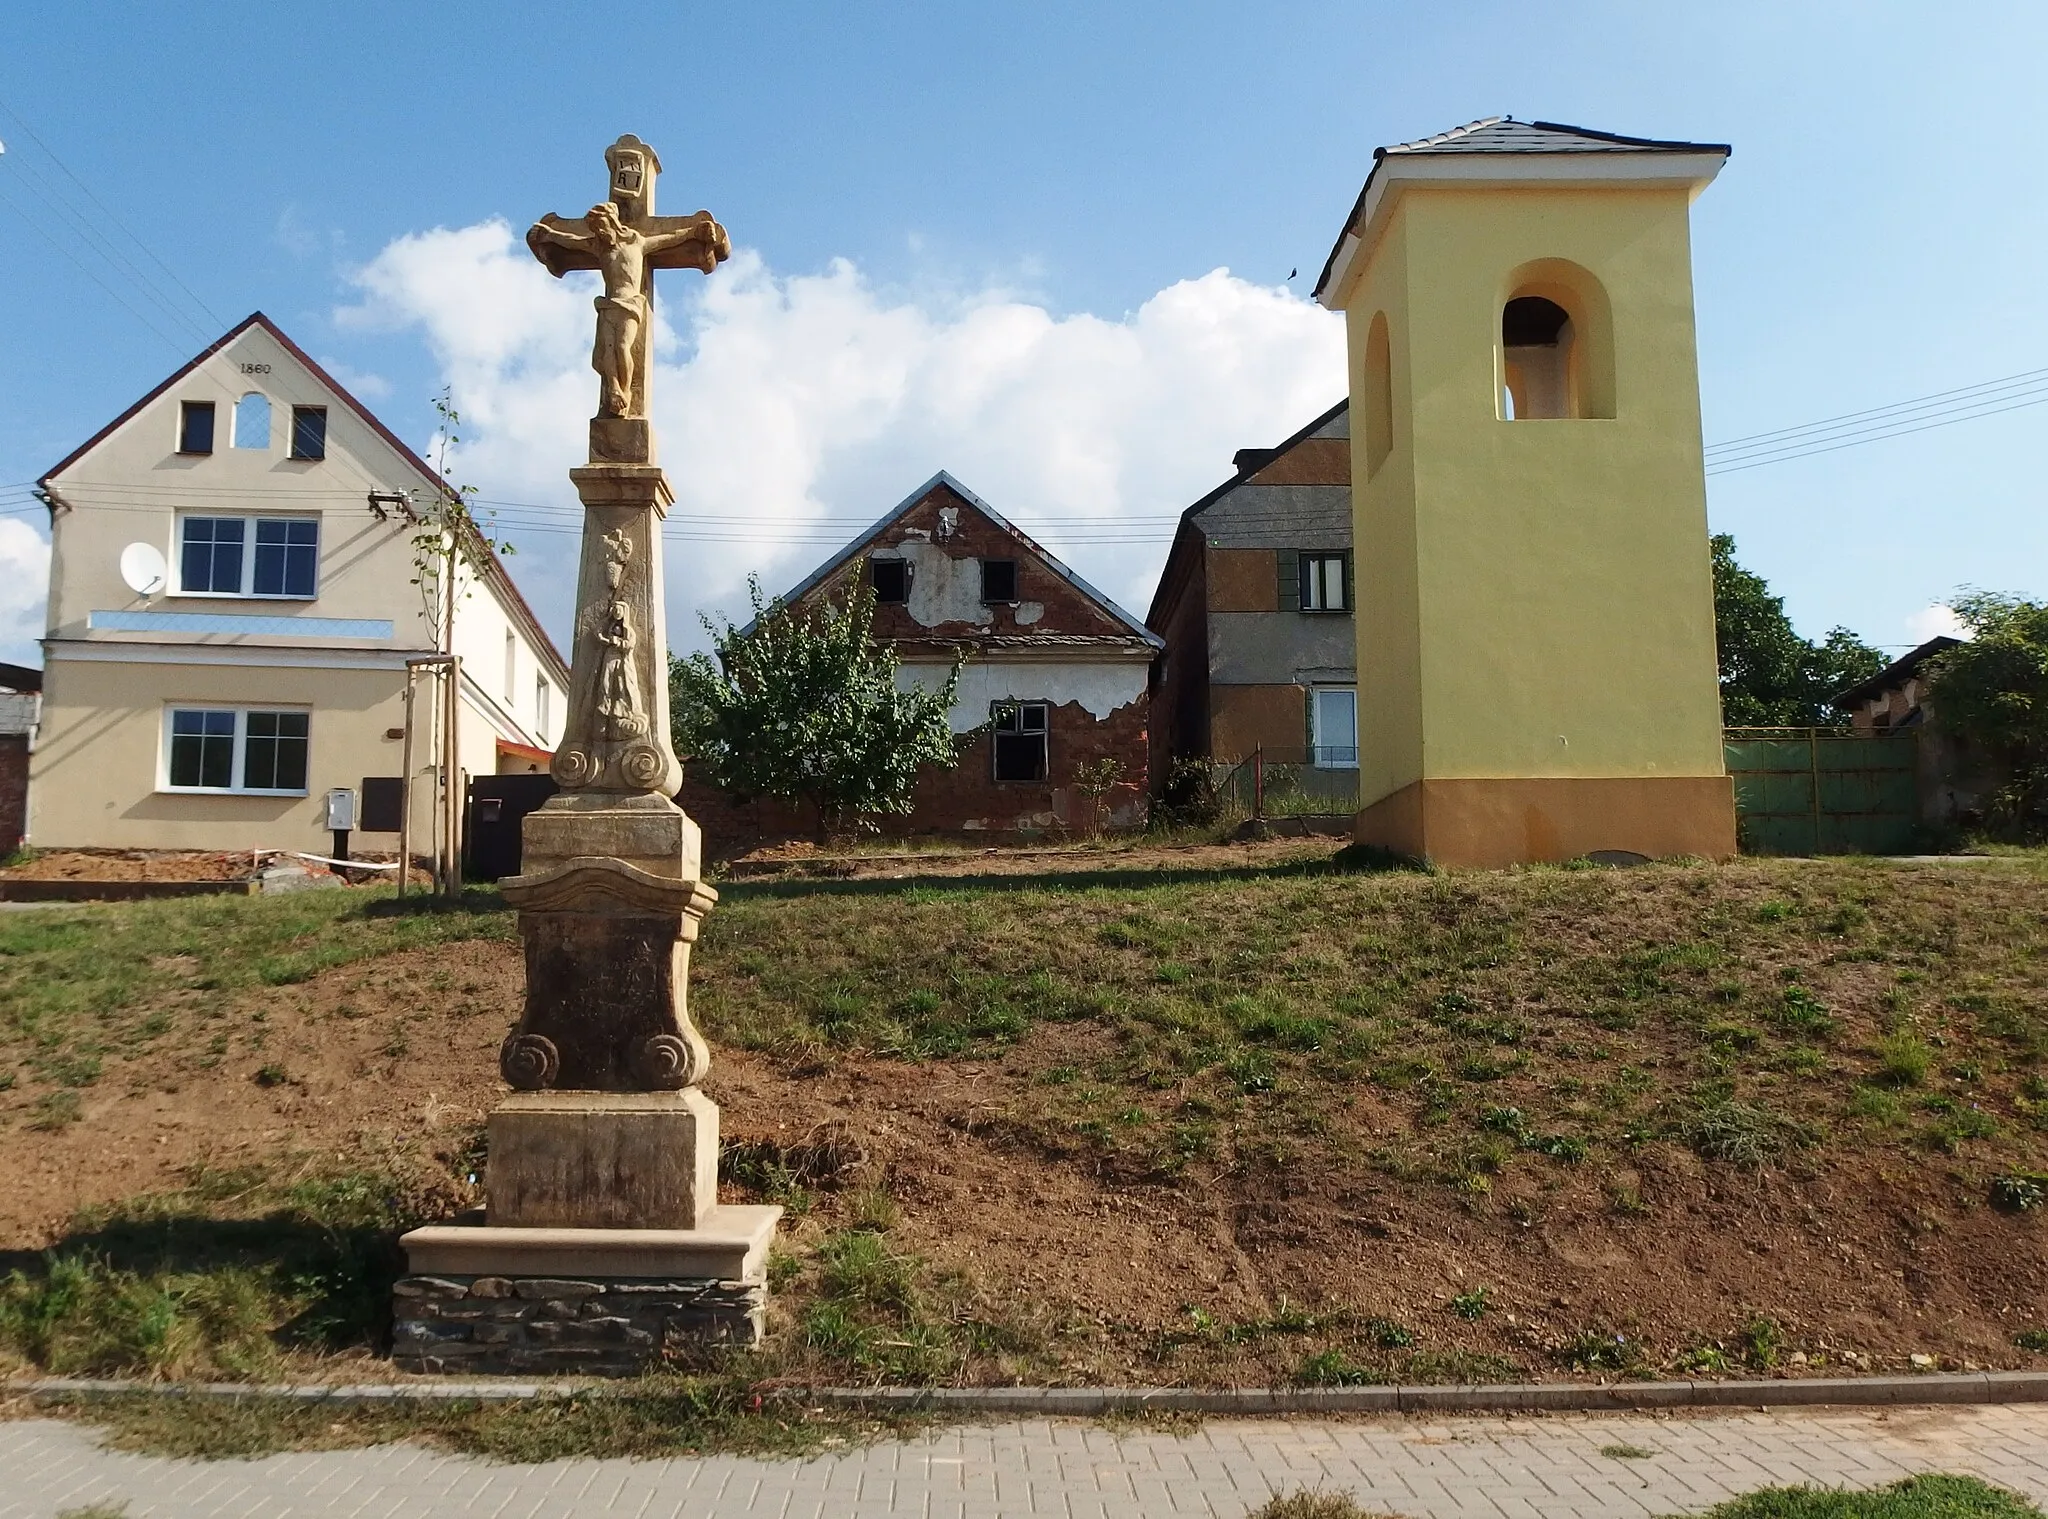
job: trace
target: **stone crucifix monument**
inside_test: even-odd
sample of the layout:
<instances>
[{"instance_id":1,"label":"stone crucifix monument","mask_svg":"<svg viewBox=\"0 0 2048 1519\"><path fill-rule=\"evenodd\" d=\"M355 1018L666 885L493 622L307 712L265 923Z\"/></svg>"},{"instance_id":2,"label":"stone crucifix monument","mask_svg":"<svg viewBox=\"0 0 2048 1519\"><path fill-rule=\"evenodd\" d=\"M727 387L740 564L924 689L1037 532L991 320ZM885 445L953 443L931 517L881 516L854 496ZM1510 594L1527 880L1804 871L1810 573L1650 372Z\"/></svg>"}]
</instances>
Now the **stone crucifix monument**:
<instances>
[{"instance_id":1,"label":"stone crucifix monument","mask_svg":"<svg viewBox=\"0 0 2048 1519\"><path fill-rule=\"evenodd\" d=\"M677 1341L753 1343L761 1332L767 1246L781 1209L717 1205L718 1109L700 1090L710 1052L687 1015L688 950L717 895L701 878L700 829L671 798L682 781L669 730L661 523L674 497L658 464L647 404L655 269L713 269L731 253L726 231L706 212L667 218L654 214L659 158L630 133L606 149L610 196L578 220L546 215L528 231L528 246L553 275L584 268L600 272L593 360L600 400L589 429L589 463L569 471L585 508L567 719L550 769L562 790L524 821L523 873L500 884L518 914L528 980L523 1015L500 1049L500 1072L514 1091L489 1117L485 1220L416 1230L404 1237L411 1276L398 1283L394 1359L411 1370L636 1372Z\"/></svg>"}]
</instances>

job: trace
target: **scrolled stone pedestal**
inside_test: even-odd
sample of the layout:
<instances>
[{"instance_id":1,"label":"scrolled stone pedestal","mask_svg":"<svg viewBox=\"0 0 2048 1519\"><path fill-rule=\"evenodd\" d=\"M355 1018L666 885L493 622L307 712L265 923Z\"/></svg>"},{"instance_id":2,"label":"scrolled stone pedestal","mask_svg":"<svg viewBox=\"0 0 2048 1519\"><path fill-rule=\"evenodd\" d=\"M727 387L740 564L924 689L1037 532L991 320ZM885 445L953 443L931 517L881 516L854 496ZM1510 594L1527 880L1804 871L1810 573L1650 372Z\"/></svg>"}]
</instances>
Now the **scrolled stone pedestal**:
<instances>
[{"instance_id":1,"label":"scrolled stone pedestal","mask_svg":"<svg viewBox=\"0 0 2048 1519\"><path fill-rule=\"evenodd\" d=\"M409 1272L394 1292L394 1363L420 1372L637 1374L684 1345L752 1346L764 1331L767 1250L782 1209L717 1204L718 1108L695 1084L708 1068L709 1050L687 1016L687 952L717 894L698 879L697 827L667 798L568 794L525 820L526 873L500 884L518 914L528 970L525 1011L501 1050L501 1073L516 1090L489 1115L486 1221L418 1229L403 1237Z\"/></svg>"}]
</instances>

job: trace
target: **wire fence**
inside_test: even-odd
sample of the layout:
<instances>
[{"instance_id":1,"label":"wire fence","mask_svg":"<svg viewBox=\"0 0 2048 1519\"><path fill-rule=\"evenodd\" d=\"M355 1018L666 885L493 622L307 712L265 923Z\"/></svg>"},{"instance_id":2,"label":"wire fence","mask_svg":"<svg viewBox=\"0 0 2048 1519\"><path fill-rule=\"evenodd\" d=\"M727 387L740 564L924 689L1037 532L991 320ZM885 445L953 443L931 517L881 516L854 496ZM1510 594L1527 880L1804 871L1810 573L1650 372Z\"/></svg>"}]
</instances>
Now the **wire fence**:
<instances>
[{"instance_id":1,"label":"wire fence","mask_svg":"<svg viewBox=\"0 0 2048 1519\"><path fill-rule=\"evenodd\" d=\"M1215 787L1218 803L1226 813L1253 819L1350 814L1358 808L1358 752L1356 746L1271 747L1258 744L1250 754L1237 759L1222 759L1215 762Z\"/></svg>"}]
</instances>

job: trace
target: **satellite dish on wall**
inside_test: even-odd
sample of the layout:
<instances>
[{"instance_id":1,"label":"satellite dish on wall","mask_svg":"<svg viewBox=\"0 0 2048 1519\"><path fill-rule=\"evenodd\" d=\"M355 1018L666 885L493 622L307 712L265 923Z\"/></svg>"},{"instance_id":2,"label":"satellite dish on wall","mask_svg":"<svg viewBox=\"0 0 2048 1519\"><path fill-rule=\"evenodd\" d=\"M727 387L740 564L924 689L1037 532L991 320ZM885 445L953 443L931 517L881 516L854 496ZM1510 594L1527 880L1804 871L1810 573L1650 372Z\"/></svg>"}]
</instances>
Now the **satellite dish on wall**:
<instances>
[{"instance_id":1,"label":"satellite dish on wall","mask_svg":"<svg viewBox=\"0 0 2048 1519\"><path fill-rule=\"evenodd\" d=\"M161 551L149 543L137 542L127 546L120 555L119 570L124 583L138 595L150 595L164 590L167 584L167 563Z\"/></svg>"}]
</instances>

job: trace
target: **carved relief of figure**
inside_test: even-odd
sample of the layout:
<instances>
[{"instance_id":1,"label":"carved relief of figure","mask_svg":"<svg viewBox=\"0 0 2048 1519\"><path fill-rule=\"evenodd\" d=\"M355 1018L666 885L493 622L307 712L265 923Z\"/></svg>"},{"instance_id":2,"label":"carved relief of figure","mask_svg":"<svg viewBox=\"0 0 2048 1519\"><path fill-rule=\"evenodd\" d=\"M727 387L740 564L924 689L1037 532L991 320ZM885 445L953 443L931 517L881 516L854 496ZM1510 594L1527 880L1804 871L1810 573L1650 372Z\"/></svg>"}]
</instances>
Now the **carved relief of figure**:
<instances>
[{"instance_id":1,"label":"carved relief of figure","mask_svg":"<svg viewBox=\"0 0 2048 1519\"><path fill-rule=\"evenodd\" d=\"M606 738L617 740L638 737L646 731L647 723L641 711L634 671L635 637L630 610L622 600L612 600L599 624L596 635L603 649L600 673L598 712Z\"/></svg>"}]
</instances>

